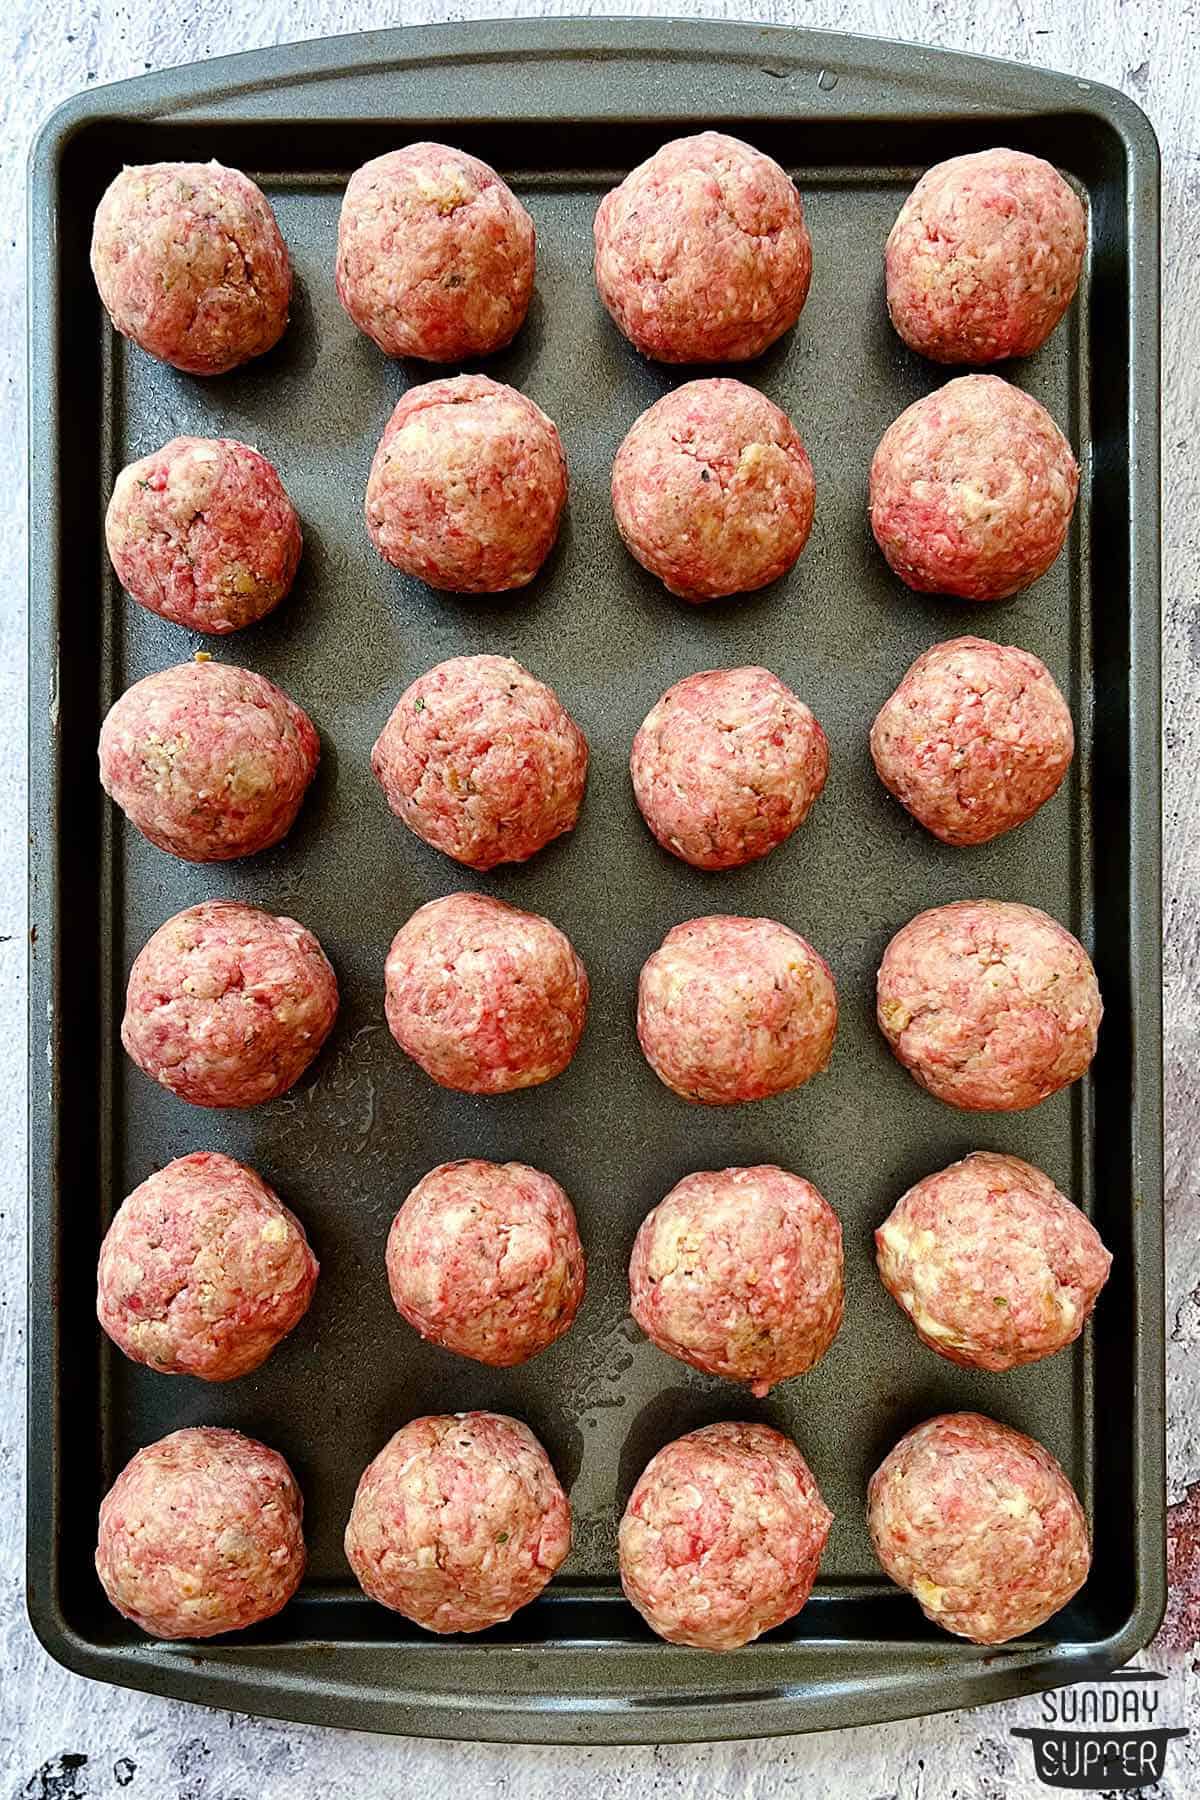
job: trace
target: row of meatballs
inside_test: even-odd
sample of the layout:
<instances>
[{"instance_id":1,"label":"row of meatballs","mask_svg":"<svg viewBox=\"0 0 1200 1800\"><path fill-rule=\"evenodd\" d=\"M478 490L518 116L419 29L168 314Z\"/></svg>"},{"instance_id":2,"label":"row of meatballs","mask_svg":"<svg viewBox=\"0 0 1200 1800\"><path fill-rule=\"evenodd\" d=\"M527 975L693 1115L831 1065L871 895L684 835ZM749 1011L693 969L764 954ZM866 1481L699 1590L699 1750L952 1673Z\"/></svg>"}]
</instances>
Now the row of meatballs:
<instances>
[{"instance_id":1,"label":"row of meatballs","mask_svg":"<svg viewBox=\"0 0 1200 1800\"><path fill-rule=\"evenodd\" d=\"M358 1484L344 1538L346 1559L367 1596L435 1633L474 1632L503 1621L539 1595L570 1551L571 1509L546 1451L523 1422L499 1413L419 1416L400 1428L368 1466ZM868 1485L868 1528L880 1565L943 1628L981 1643L1002 1643L1034 1629L1065 1605L1087 1578L1092 1555L1083 1510L1060 1465L1037 1441L982 1414L963 1412L934 1416L900 1439ZM712 1651L735 1650L798 1614L809 1597L834 1519L798 1446L764 1423L721 1422L676 1438L652 1457L633 1489L617 1536L624 1593L655 1632L669 1641ZM161 1638L204 1638L253 1625L280 1612L298 1588L306 1562L300 1487L280 1453L231 1429L193 1426L137 1451L102 1502L95 1567L111 1602L142 1629Z\"/></svg>"}]
</instances>

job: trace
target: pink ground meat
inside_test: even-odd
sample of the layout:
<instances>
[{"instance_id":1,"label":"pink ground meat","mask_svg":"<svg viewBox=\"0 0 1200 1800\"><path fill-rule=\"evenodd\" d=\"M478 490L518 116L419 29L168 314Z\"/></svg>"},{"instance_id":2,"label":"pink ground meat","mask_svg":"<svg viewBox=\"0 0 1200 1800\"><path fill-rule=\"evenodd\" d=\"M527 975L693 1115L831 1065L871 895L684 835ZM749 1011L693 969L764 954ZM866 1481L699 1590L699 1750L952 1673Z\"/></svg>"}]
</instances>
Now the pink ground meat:
<instances>
[{"instance_id":1,"label":"pink ground meat","mask_svg":"<svg viewBox=\"0 0 1200 1800\"><path fill-rule=\"evenodd\" d=\"M688 677L669 688L646 717L634 740L629 766L637 805L659 844L695 867L713 870L737 867L768 854L801 825L826 784L829 760L826 736L810 709L780 680L763 667L709 670Z\"/></svg>"},{"instance_id":2,"label":"pink ground meat","mask_svg":"<svg viewBox=\"0 0 1200 1800\"><path fill-rule=\"evenodd\" d=\"M213 163L166 162L125 168L106 190L96 214L90 258L101 299L116 329L152 355L188 373L207 376L225 372L271 349L286 329L291 292L291 271L287 250L267 198L242 172Z\"/></svg>"},{"instance_id":3,"label":"pink ground meat","mask_svg":"<svg viewBox=\"0 0 1200 1800\"><path fill-rule=\"evenodd\" d=\"M810 461L792 420L761 393L733 379L693 380L663 397L638 418L618 450L612 473L612 498L617 527L629 552L673 593L693 603L756 590L784 575L793 566L808 539L814 514L814 480Z\"/></svg>"},{"instance_id":4,"label":"pink ground meat","mask_svg":"<svg viewBox=\"0 0 1200 1800\"><path fill-rule=\"evenodd\" d=\"M1069 444L1047 411L1034 398L994 375L971 375L956 379L910 406L885 432L872 461L869 483L870 524L889 566L910 588L978 601L996 601L1024 589L1051 567L1064 546L1077 497L1079 470Z\"/></svg>"},{"instance_id":5,"label":"pink ground meat","mask_svg":"<svg viewBox=\"0 0 1200 1800\"><path fill-rule=\"evenodd\" d=\"M1095 1053L1102 1006L1094 969L1082 945L1062 926L1036 907L994 900L970 900L923 911L892 938L882 960L877 979L877 1019L892 1052L923 1088L947 1103L966 1110L1009 1111L1030 1108L1084 1075Z\"/></svg>"},{"instance_id":6,"label":"pink ground meat","mask_svg":"<svg viewBox=\"0 0 1200 1800\"><path fill-rule=\"evenodd\" d=\"M887 304L894 328L912 349L938 362L981 364L1034 352L1066 313L1079 282L1087 236L1086 214L1075 192L1047 161L1026 153L1001 148L952 158L928 170L907 198L889 236L885 253Z\"/></svg>"},{"instance_id":7,"label":"pink ground meat","mask_svg":"<svg viewBox=\"0 0 1200 1800\"><path fill-rule=\"evenodd\" d=\"M526 1165L470 1159L442 1164L424 1177L410 1193L393 1221L385 1255L390 1289L397 1310L425 1339L494 1367L526 1362L559 1339L571 1326L584 1294L585 1265L573 1208L563 1188L548 1175Z\"/></svg>"},{"instance_id":8,"label":"pink ground meat","mask_svg":"<svg viewBox=\"0 0 1200 1800\"><path fill-rule=\"evenodd\" d=\"M536 233L528 212L492 168L472 156L442 144L421 141L373 159L354 172L346 188L339 221L336 285L340 301L353 322L389 356L419 358L437 362L458 361L492 353L509 343L524 321L533 289Z\"/></svg>"},{"instance_id":9,"label":"pink ground meat","mask_svg":"<svg viewBox=\"0 0 1200 1800\"><path fill-rule=\"evenodd\" d=\"M625 1594L655 1632L668 1641L715 1651L736 1649L792 1618L808 1600L833 1519L799 1450L789 1439L763 1424L718 1423L673 1440L650 1461L633 1490L619 1529L620 1574Z\"/></svg>"},{"instance_id":10,"label":"pink ground meat","mask_svg":"<svg viewBox=\"0 0 1200 1800\"><path fill-rule=\"evenodd\" d=\"M837 997L830 969L810 944L786 926L768 919L709 915L674 927L644 965L639 982L637 1029L642 1050L660 1080L684 1098L712 1105L726 1105L765 1098L798 1087L826 1067L832 1052L837 1023Z\"/></svg>"},{"instance_id":11,"label":"pink ground meat","mask_svg":"<svg viewBox=\"0 0 1200 1800\"><path fill-rule=\"evenodd\" d=\"M167 921L146 943L131 967L121 1037L127 1053L145 1073L184 1100L200 1106L244 1108L278 1097L292 1087L314 1060L333 1026L338 1007L337 979L315 936L295 921L235 902L215 901L191 906Z\"/></svg>"},{"instance_id":12,"label":"pink ground meat","mask_svg":"<svg viewBox=\"0 0 1200 1800\"><path fill-rule=\"evenodd\" d=\"M933 1417L904 1436L872 1476L868 1491L868 1525L876 1556L891 1579L914 1595L927 1617L947 1631L980 1643L1003 1643L1035 1629L1063 1607L1085 1582L1091 1559L1086 1520L1079 1502L1058 1462L1036 1441L979 1413L961 1412Z\"/></svg>"},{"instance_id":13,"label":"pink ground meat","mask_svg":"<svg viewBox=\"0 0 1200 1800\"><path fill-rule=\"evenodd\" d=\"M298 1220L256 1172L221 1154L200 1152L177 1159L136 1187L118 1210L100 1247L97 1318L105 1331L127 1356L164 1374L187 1374L213 1381L228 1381L258 1368L307 1311L320 1269Z\"/></svg>"},{"instance_id":14,"label":"pink ground meat","mask_svg":"<svg viewBox=\"0 0 1200 1800\"><path fill-rule=\"evenodd\" d=\"M529 398L477 374L429 382L406 393L391 415L373 460L366 495L366 521L372 543L386 562L438 589L455 592L501 592L524 586L533 579L555 543L567 493L567 467L556 426Z\"/></svg>"},{"instance_id":15,"label":"pink ground meat","mask_svg":"<svg viewBox=\"0 0 1200 1800\"><path fill-rule=\"evenodd\" d=\"M979 1151L917 1183L904 1194L875 1234L876 1256L882 1283L909 1316L923 1342L953 1363L994 1371L1006 1370L1053 1354L1079 1337L1108 1275L1112 1259L1091 1222L1054 1185L1042 1171L1016 1157Z\"/></svg>"},{"instance_id":16,"label":"pink ground meat","mask_svg":"<svg viewBox=\"0 0 1200 1800\"><path fill-rule=\"evenodd\" d=\"M545 1451L523 1422L495 1413L475 1412L415 1419L398 1431L365 1471L359 1483L345 1535L345 1552L355 1576L371 1598L436 1633L476 1632L503 1621L538 1596L564 1560L570 1547L571 1510Z\"/></svg>"},{"instance_id":17,"label":"pink ground meat","mask_svg":"<svg viewBox=\"0 0 1200 1800\"><path fill-rule=\"evenodd\" d=\"M595 274L600 297L619 328L644 355L668 363L735 361L757 357L796 322L807 298L812 268L811 245L798 192L784 170L769 156L726 134L710 131L668 142L603 198L595 218Z\"/></svg>"},{"instance_id":18,"label":"pink ground meat","mask_svg":"<svg viewBox=\"0 0 1200 1800\"><path fill-rule=\"evenodd\" d=\"M136 1452L101 1503L96 1569L110 1603L147 1633L162 1639L203 1638L246 1628L274 1616L288 1603L302 1579L306 1557L302 1528L303 1497L286 1462L275 1450L234 1430L198 1426L180 1430Z\"/></svg>"},{"instance_id":19,"label":"pink ground meat","mask_svg":"<svg viewBox=\"0 0 1200 1800\"><path fill-rule=\"evenodd\" d=\"M277 843L289 832L320 760L320 741L309 717L289 696L260 674L214 662L192 662L145 677L118 699L105 719L98 744L101 783L137 829L159 848L192 862L220 861L251 855Z\"/></svg>"},{"instance_id":20,"label":"pink ground meat","mask_svg":"<svg viewBox=\"0 0 1200 1800\"><path fill-rule=\"evenodd\" d=\"M386 960L386 1017L398 1045L441 1086L466 1092L494 1094L544 1083L563 1072L575 1053L585 1024L589 994L587 973L566 936L546 919L477 893L458 893L423 905L395 935Z\"/></svg>"},{"instance_id":21,"label":"pink ground meat","mask_svg":"<svg viewBox=\"0 0 1200 1800\"><path fill-rule=\"evenodd\" d=\"M403 693L372 750L372 767L393 812L421 839L473 869L486 871L503 862L522 862L575 825L583 799L588 765L588 743L552 689L510 658L482 654L452 658L422 675Z\"/></svg>"},{"instance_id":22,"label":"pink ground meat","mask_svg":"<svg viewBox=\"0 0 1200 1800\"><path fill-rule=\"evenodd\" d=\"M1060 787L1074 754L1074 732L1069 708L1044 663L1027 651L967 636L934 646L915 661L873 722L870 740L872 756L882 783L923 826L944 843L961 846L985 843L1027 821Z\"/></svg>"},{"instance_id":23,"label":"pink ground meat","mask_svg":"<svg viewBox=\"0 0 1200 1800\"><path fill-rule=\"evenodd\" d=\"M291 588L301 555L302 539L299 519L272 464L256 450L235 440L179 437L127 467L117 477L104 525L108 552L121 584L138 604L172 622L198 632L225 634L253 623L272 611Z\"/></svg>"},{"instance_id":24,"label":"pink ground meat","mask_svg":"<svg viewBox=\"0 0 1200 1800\"><path fill-rule=\"evenodd\" d=\"M774 1165L697 1172L684 1178L645 1219L636 1237L630 1265L631 1310L637 1323L660 1349L707 1373L747 1383L754 1394L763 1397L774 1384L807 1371L826 1353L840 1326L844 1301L842 1231L834 1210L811 1183Z\"/></svg>"}]
</instances>

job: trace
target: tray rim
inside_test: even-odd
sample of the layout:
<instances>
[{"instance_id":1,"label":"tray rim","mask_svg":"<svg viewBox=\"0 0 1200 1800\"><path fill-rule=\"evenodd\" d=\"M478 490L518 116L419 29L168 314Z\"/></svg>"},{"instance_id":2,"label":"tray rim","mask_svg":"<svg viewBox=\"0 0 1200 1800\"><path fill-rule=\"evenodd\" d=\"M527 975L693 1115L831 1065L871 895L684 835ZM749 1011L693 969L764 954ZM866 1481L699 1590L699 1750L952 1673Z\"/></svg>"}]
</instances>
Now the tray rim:
<instances>
[{"instance_id":1,"label":"tray rim","mask_svg":"<svg viewBox=\"0 0 1200 1800\"><path fill-rule=\"evenodd\" d=\"M845 33L736 21L608 18L486 21L380 30L264 47L83 91L57 106L35 136L29 159L29 704L30 810L27 1609L36 1636L56 1662L94 1679L253 1714L407 1734L512 1742L622 1743L756 1737L915 1716L1036 1692L1124 1663L1153 1638L1165 1608L1165 1422L1162 1165L1159 396L1159 151L1152 125L1134 101L1114 87L1005 60ZM57 751L46 723L56 704L60 598L49 532L38 532L39 508L56 517L53 483L59 416L55 329L59 264L53 221L59 160L75 134L101 121L246 120L238 105L267 84L298 95L296 117L343 118L310 102L323 83L408 66L522 58L570 63L598 56L702 62L759 58L771 51L815 69L843 66L879 95L873 105L829 109L839 121L902 115L885 98L907 82L944 93L946 105L982 119L1056 111L1098 119L1118 135L1126 158L1129 211L1129 326L1138 354L1130 374L1130 663L1138 675L1130 690L1130 957L1136 981L1131 1173L1140 1196L1133 1233L1142 1329L1136 1336L1134 1417L1139 1463L1133 1539L1137 1578L1134 1608L1116 1633L1100 1643L1016 1646L978 1662L930 1657L928 1643L912 1643L931 1668L901 1681L830 1682L840 1693L820 1695L811 1650L794 1650L806 1664L802 1680L755 1694L653 1695L588 1703L585 1692L485 1693L477 1704L444 1687L403 1700L380 1688L364 1693L239 1660L237 1640L183 1653L161 1645L112 1646L94 1643L73 1629L58 1598L54 1529L60 1348L53 1322L53 1242L60 1204L51 1168L57 1112L53 1067L62 895L54 833ZM440 1646L486 1668L488 1645L460 1640ZM367 109L352 116L393 122L397 115ZM672 1666L690 1653L661 1645ZM35 1433L31 1422L48 1412L51 1429ZM695 105L684 100L669 117L686 118ZM748 115L740 94L727 116ZM611 107L588 116L615 120Z\"/></svg>"}]
</instances>

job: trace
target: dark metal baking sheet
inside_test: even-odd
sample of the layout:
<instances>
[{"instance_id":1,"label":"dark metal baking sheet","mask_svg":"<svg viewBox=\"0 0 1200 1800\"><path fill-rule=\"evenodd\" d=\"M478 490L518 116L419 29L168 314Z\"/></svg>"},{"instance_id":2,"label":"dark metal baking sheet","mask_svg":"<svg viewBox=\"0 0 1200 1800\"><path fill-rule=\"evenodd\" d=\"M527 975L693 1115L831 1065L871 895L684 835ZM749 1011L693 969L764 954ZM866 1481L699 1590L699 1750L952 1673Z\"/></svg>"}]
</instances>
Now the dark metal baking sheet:
<instances>
[{"instance_id":1,"label":"dark metal baking sheet","mask_svg":"<svg viewBox=\"0 0 1200 1800\"><path fill-rule=\"evenodd\" d=\"M1147 1642L1163 1603L1158 727L1157 152L1147 120L1120 94L1010 65L837 36L723 25L598 22L447 27L302 44L152 76L72 100L43 129L32 160L32 1095L29 1608L53 1655L88 1675L226 1707L375 1729L469 1737L596 1741L737 1736L838 1725L975 1703L1062 1682ZM682 373L645 364L614 331L591 288L590 223L600 193L661 140L721 122L781 159L802 188L816 249L812 295L798 328L744 374L796 417L817 469L817 528L794 574L759 597L695 610L672 600L622 553L611 521L607 471L628 423ZM864 523L866 464L885 424L946 374L909 355L889 329L881 298L881 244L905 189L930 160L999 142L1047 154L1081 186L1092 214L1091 255L1072 316L1036 357L1004 370L1049 405L1079 448L1084 483L1069 549L1051 573L1013 603L982 609L910 595L885 571ZM559 421L571 465L571 509L558 552L530 590L504 600L439 597L391 573L370 551L359 515L369 456L396 396L429 371L384 360L341 314L330 280L340 187L365 158L422 135L451 139L496 163L530 205L539 229L538 289L527 328L487 371L524 388ZM556 686L593 744L592 780L581 826L527 866L497 871L476 885L555 918L586 958L595 998L581 1054L552 1086L488 1102L436 1090L390 1043L381 1015L382 959L392 932L422 900L473 883L391 821L367 767L369 745L404 683L437 659L470 649L511 652ZM211 649L277 679L310 709L324 737L321 777L286 845L242 865L188 868L147 847L101 798L93 753L103 710L133 678L187 657L200 642L130 605L103 556L102 511L117 467L179 431L248 438L276 461L303 515L307 545L296 594L269 620ZM543 1438L573 1496L576 1546L560 1580L507 1627L474 1640L433 1640L360 1597L339 1548L356 1475L394 1427L417 1412L481 1405L521 1414ZM864 1531L864 1480L888 1445L923 1414L974 1405L1035 1433L1066 1463L1095 1526L1095 1573L1077 1601L1030 1640L982 1650L939 1634L877 1573ZM759 1404L660 1355L627 1322L624 1266L637 1222L687 1169L774 1159L816 1180L846 1225L848 1305L843 1333L818 1369ZM928 1099L891 1060L871 1021L872 973L889 934L924 905L981 893L1044 905L1093 946L1108 1009L1092 1077L1029 1114L969 1118ZM199 1146L224 1149L259 1167L305 1218L324 1267L311 1315L261 1373L223 1388L157 1376L113 1354L92 1321L96 1245L121 1195L166 1159ZM740 1412L796 1434L837 1517L816 1598L788 1628L722 1659L659 1644L623 1602L614 1580L615 1521L634 1478L654 1448L687 1426ZM958 1371L920 1347L875 1278L869 1234L905 1184L977 1145L1029 1156L1088 1207L1117 1256L1093 1329L1075 1350L1003 1378ZM150 1644L105 1605L91 1568L97 1500L135 1446L200 1420L239 1425L281 1448L305 1487L311 1570L298 1600L262 1631L204 1645ZM242 1114L193 1110L142 1079L116 1045L124 976L146 935L182 904L227 894L295 914L319 933L342 978L344 1009L315 1073L281 1102ZM91 211L122 161L212 156L252 171L274 203L298 273L292 326L278 350L208 384L156 364L107 328L86 266ZM381 1259L389 1217L416 1176L444 1157L518 1156L553 1171L575 1198L590 1262L589 1297L568 1339L526 1369L492 1372L421 1345L390 1308ZM889 802L868 762L868 720L915 653L964 628L1023 644L1045 658L1073 701L1080 751L1065 791L1020 832L974 852L941 849ZM638 965L673 922L710 910L770 913L803 930L834 965L843 1019L831 1072L796 1094L740 1110L698 1110L663 1090L636 1051L632 1007ZM694 668L765 661L812 703L832 741L832 781L808 825L766 862L710 877L659 853L638 821L625 772L631 734L663 686Z\"/></svg>"}]
</instances>

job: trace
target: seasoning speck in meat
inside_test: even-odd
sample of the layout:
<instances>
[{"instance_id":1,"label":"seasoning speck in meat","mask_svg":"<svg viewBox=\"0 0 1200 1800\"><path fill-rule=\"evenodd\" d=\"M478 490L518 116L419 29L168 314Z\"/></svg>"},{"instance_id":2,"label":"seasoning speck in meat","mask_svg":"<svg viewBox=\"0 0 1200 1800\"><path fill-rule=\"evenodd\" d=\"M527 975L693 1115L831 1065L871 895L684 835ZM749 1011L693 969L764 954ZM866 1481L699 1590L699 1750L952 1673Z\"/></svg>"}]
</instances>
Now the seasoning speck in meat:
<instances>
[{"instance_id":1,"label":"seasoning speck in meat","mask_svg":"<svg viewBox=\"0 0 1200 1800\"><path fill-rule=\"evenodd\" d=\"M775 1384L807 1371L827 1352L841 1324L844 1294L841 1226L831 1206L809 1182L776 1166L763 1165L687 1175L646 1218L637 1234L630 1265L631 1310L637 1323L660 1349L705 1372L745 1383L760 1398Z\"/></svg>"},{"instance_id":2,"label":"seasoning speck in meat","mask_svg":"<svg viewBox=\"0 0 1200 1800\"><path fill-rule=\"evenodd\" d=\"M1066 1605L1087 1579L1091 1558L1086 1520L1078 1499L1057 1461L1034 1439L976 1412L943 1414L921 1424L900 1440L871 1478L868 1491L868 1526L876 1556L891 1579L914 1595L926 1616L947 1631L979 1643L1002 1643L1034 1630Z\"/></svg>"},{"instance_id":3,"label":"seasoning speck in meat","mask_svg":"<svg viewBox=\"0 0 1200 1800\"><path fill-rule=\"evenodd\" d=\"M441 1086L467 1092L493 1094L545 1083L563 1071L575 1053L585 1024L589 991L586 971L566 936L548 920L483 895L464 892L427 903L415 912L394 938L386 961L386 1017L398 1045Z\"/></svg>"},{"instance_id":4,"label":"seasoning speck in meat","mask_svg":"<svg viewBox=\"0 0 1200 1800\"><path fill-rule=\"evenodd\" d=\"M252 855L277 843L289 832L320 760L320 741L309 717L289 696L260 674L213 662L192 662L145 677L122 695L107 714L98 743L101 783L139 831L157 847L191 862L214 862Z\"/></svg>"},{"instance_id":5,"label":"seasoning speck in meat","mask_svg":"<svg viewBox=\"0 0 1200 1800\"><path fill-rule=\"evenodd\" d=\"M1108 1277L1112 1259L1094 1227L1041 1170L1013 1156L978 1151L912 1186L875 1233L876 1256L882 1283L908 1315L923 1343L954 1363L994 1371L1006 1370L1052 1355L1078 1338Z\"/></svg>"},{"instance_id":6,"label":"seasoning speck in meat","mask_svg":"<svg viewBox=\"0 0 1200 1800\"><path fill-rule=\"evenodd\" d=\"M668 1641L714 1651L736 1650L799 1613L811 1593L832 1520L804 1458L791 1440L763 1424L717 1423L674 1440L652 1458L634 1488L619 1529L620 1574L626 1596L655 1632Z\"/></svg>"},{"instance_id":7,"label":"seasoning speck in meat","mask_svg":"<svg viewBox=\"0 0 1200 1800\"><path fill-rule=\"evenodd\" d=\"M295 921L235 902L213 901L189 907L166 922L146 943L130 971L121 1037L126 1051L145 1073L184 1100L201 1106L243 1108L279 1097L300 1078L319 1052L334 1023L338 1007L338 982L315 936Z\"/></svg>"},{"instance_id":8,"label":"seasoning speck in meat","mask_svg":"<svg viewBox=\"0 0 1200 1800\"><path fill-rule=\"evenodd\" d=\"M475 654L446 660L414 681L401 696L373 748L371 765L393 812L421 839L471 868L486 871L503 862L522 862L575 825L583 799L588 765L587 741L552 689L510 658Z\"/></svg>"},{"instance_id":9,"label":"seasoning speck in meat","mask_svg":"<svg viewBox=\"0 0 1200 1800\"><path fill-rule=\"evenodd\" d=\"M336 285L340 301L353 322L387 355L452 363L492 353L510 343L525 318L533 288L536 232L528 212L496 172L477 158L440 143L418 142L375 158L356 170L346 188L339 221Z\"/></svg>"},{"instance_id":10,"label":"seasoning speck in meat","mask_svg":"<svg viewBox=\"0 0 1200 1800\"><path fill-rule=\"evenodd\" d=\"M780 680L764 668L752 667L706 671L687 677L668 689L648 714L634 740L630 764L635 799L648 826L660 845L694 866L712 870L738 867L768 854L801 825L826 784L829 760L826 736L810 709Z\"/></svg>"},{"instance_id":11,"label":"seasoning speck in meat","mask_svg":"<svg viewBox=\"0 0 1200 1800\"><path fill-rule=\"evenodd\" d=\"M875 453L869 477L870 524L877 542L892 570L909 588L985 602L1003 599L1029 586L1053 565L1065 543L1077 496L1079 471L1069 444L1048 412L1033 397L994 375L971 375L956 379L910 406L886 431Z\"/></svg>"},{"instance_id":12,"label":"seasoning speck in meat","mask_svg":"<svg viewBox=\"0 0 1200 1800\"><path fill-rule=\"evenodd\" d=\"M442 1164L423 1177L405 1200L393 1221L385 1255L390 1289L397 1310L421 1335L445 1348L492 1366L510 1366L528 1361L557 1340L570 1328L584 1294L585 1266L573 1209L564 1189L547 1174L523 1164L470 1159Z\"/></svg>"},{"instance_id":13,"label":"seasoning speck in meat","mask_svg":"<svg viewBox=\"0 0 1200 1800\"><path fill-rule=\"evenodd\" d=\"M603 197L595 218L595 274L600 297L620 330L645 356L668 363L739 361L758 356L796 323L807 297L812 269L811 245L799 195L785 171L773 159L738 139L708 131L667 143Z\"/></svg>"},{"instance_id":14,"label":"seasoning speck in meat","mask_svg":"<svg viewBox=\"0 0 1200 1800\"><path fill-rule=\"evenodd\" d=\"M292 268L273 211L261 190L243 172L212 163L166 162L124 168L108 187L96 213L90 259L101 298L115 328L150 354L186 372L199 375L219 374L271 350L287 328Z\"/></svg>"},{"instance_id":15,"label":"seasoning speck in meat","mask_svg":"<svg viewBox=\"0 0 1200 1800\"><path fill-rule=\"evenodd\" d=\"M299 1221L256 1172L218 1153L199 1152L175 1160L134 1189L118 1210L101 1245L98 1273L98 1318L104 1330L127 1356L164 1374L188 1374L212 1381L228 1381L258 1368L306 1313L319 1270Z\"/></svg>"},{"instance_id":16,"label":"seasoning speck in meat","mask_svg":"<svg viewBox=\"0 0 1200 1800\"><path fill-rule=\"evenodd\" d=\"M637 1029L642 1050L660 1080L683 1098L723 1106L765 1098L799 1086L826 1067L832 1051L837 1023L837 998L831 971L812 946L785 925L766 919L710 915L674 927L644 965L639 982Z\"/></svg>"},{"instance_id":17,"label":"seasoning speck in meat","mask_svg":"<svg viewBox=\"0 0 1200 1800\"><path fill-rule=\"evenodd\" d=\"M345 1552L354 1574L370 1598L436 1633L477 1632L503 1621L538 1596L564 1560L570 1547L571 1509L543 1447L522 1422L493 1412L420 1417L401 1428L367 1468L359 1482L345 1536Z\"/></svg>"},{"instance_id":18,"label":"seasoning speck in meat","mask_svg":"<svg viewBox=\"0 0 1200 1800\"><path fill-rule=\"evenodd\" d=\"M273 611L292 586L303 546L299 519L276 470L258 451L235 440L180 437L126 467L117 478L105 518L107 550L122 586L140 606L190 630L222 635L249 625Z\"/></svg>"},{"instance_id":19,"label":"seasoning speck in meat","mask_svg":"<svg viewBox=\"0 0 1200 1800\"><path fill-rule=\"evenodd\" d=\"M101 1503L95 1569L111 1604L148 1634L161 1639L201 1639L249 1627L276 1615L293 1596L305 1569L301 1493L284 1458L265 1445L234 1430L211 1427L181 1429L135 1453Z\"/></svg>"},{"instance_id":20,"label":"seasoning speck in meat","mask_svg":"<svg viewBox=\"0 0 1200 1800\"><path fill-rule=\"evenodd\" d=\"M1102 1006L1094 969L1082 945L1062 926L1036 907L994 900L970 900L935 908L918 915L892 938L882 960L877 979L877 1019L896 1058L935 1097L965 1110L1008 1111L1030 1108L1084 1075L1095 1053Z\"/></svg>"}]
</instances>

